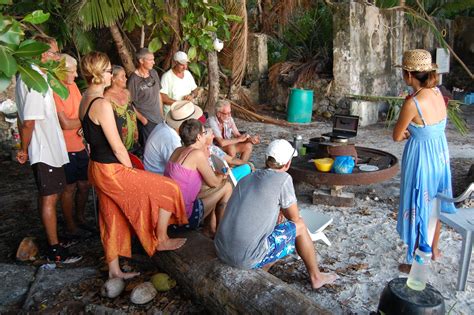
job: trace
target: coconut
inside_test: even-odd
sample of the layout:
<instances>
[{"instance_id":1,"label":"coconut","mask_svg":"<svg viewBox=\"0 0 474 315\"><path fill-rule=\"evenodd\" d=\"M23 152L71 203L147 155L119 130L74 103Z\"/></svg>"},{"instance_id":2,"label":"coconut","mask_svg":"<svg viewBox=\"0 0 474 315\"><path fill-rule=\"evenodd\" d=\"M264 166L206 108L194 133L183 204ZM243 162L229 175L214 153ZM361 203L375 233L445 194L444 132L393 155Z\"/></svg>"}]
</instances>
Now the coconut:
<instances>
[{"instance_id":1,"label":"coconut","mask_svg":"<svg viewBox=\"0 0 474 315\"><path fill-rule=\"evenodd\" d=\"M123 279L121 278L111 278L113 279L108 279L104 284L101 289L101 295L105 297L112 298L119 296L125 287L125 283Z\"/></svg>"},{"instance_id":2,"label":"coconut","mask_svg":"<svg viewBox=\"0 0 474 315\"><path fill-rule=\"evenodd\" d=\"M153 275L151 279L151 281L157 291L162 292L168 291L169 290L176 286L176 281L170 278L167 274L163 273L158 273L154 275Z\"/></svg>"},{"instance_id":3,"label":"coconut","mask_svg":"<svg viewBox=\"0 0 474 315\"><path fill-rule=\"evenodd\" d=\"M149 302L154 299L154 298L157 294L157 292L155 288L151 282L144 282L136 287L132 290L130 298L132 303L137 304L145 304Z\"/></svg>"},{"instance_id":4,"label":"coconut","mask_svg":"<svg viewBox=\"0 0 474 315\"><path fill-rule=\"evenodd\" d=\"M35 238L31 237L25 237L21 242L19 246L16 254L16 258L21 261L31 261L35 260L37 255L38 255L38 248L36 244L35 243Z\"/></svg>"}]
</instances>

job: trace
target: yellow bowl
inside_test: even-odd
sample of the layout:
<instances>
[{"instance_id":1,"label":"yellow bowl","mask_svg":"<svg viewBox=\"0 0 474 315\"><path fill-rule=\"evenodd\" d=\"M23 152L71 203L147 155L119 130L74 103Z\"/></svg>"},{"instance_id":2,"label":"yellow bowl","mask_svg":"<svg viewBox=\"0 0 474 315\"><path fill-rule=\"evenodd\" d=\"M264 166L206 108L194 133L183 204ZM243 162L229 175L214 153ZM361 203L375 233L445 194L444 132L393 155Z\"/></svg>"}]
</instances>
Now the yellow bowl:
<instances>
[{"instance_id":1,"label":"yellow bowl","mask_svg":"<svg viewBox=\"0 0 474 315\"><path fill-rule=\"evenodd\" d=\"M314 162L315 165L318 170L322 172L329 172L331 169L334 162L335 161L331 158L321 158L319 159L315 159Z\"/></svg>"}]
</instances>

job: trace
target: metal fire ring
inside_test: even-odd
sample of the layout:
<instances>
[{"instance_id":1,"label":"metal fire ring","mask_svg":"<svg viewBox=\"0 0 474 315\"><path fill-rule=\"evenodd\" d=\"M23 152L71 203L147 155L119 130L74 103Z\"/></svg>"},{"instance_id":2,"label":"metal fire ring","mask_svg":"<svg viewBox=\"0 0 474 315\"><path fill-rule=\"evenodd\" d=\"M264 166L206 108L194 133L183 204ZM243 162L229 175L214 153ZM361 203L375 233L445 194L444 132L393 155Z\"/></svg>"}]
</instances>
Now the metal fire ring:
<instances>
[{"instance_id":1,"label":"metal fire ring","mask_svg":"<svg viewBox=\"0 0 474 315\"><path fill-rule=\"evenodd\" d=\"M319 172L315 167L313 163L307 161L313 157L309 155L301 157L294 158L291 166L288 172L293 178L296 181L302 181L315 186L322 185L339 185L343 186L354 185L366 185L385 181L395 176L399 169L399 165L397 157L385 151L369 148L356 146L356 149L359 159L371 159L375 160L379 159L383 159L390 162L386 167L379 167L379 170L371 172L364 172L355 167L352 174L340 174Z\"/></svg>"}]
</instances>

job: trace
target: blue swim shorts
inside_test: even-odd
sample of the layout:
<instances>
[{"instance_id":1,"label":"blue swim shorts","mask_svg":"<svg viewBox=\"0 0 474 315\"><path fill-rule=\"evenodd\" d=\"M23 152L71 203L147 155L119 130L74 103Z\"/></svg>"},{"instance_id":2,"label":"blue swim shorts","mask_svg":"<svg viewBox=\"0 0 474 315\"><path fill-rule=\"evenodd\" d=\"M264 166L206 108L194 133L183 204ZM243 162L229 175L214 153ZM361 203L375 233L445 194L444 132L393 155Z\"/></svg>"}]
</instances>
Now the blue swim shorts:
<instances>
[{"instance_id":1,"label":"blue swim shorts","mask_svg":"<svg viewBox=\"0 0 474 315\"><path fill-rule=\"evenodd\" d=\"M276 226L271 235L268 236L267 240L269 245L269 249L267 255L263 258L261 262L257 263L253 268L254 269L260 268L268 264L276 261L294 252L295 250L296 226L292 221L287 221Z\"/></svg>"},{"instance_id":2,"label":"blue swim shorts","mask_svg":"<svg viewBox=\"0 0 474 315\"><path fill-rule=\"evenodd\" d=\"M183 226L173 225L173 229L177 230L181 230L196 229L202 224L204 215L204 205L201 199L200 200L199 198L194 201L193 208L192 212L188 220L189 223Z\"/></svg>"}]
</instances>

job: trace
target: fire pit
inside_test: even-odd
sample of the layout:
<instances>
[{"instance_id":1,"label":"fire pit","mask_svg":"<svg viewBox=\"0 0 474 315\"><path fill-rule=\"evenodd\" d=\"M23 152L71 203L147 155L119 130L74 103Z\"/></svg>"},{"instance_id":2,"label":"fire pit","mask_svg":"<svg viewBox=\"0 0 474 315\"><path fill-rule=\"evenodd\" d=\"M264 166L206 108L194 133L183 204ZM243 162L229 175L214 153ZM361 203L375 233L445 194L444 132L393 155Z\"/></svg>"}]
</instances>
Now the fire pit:
<instances>
[{"instance_id":1,"label":"fire pit","mask_svg":"<svg viewBox=\"0 0 474 315\"><path fill-rule=\"evenodd\" d=\"M322 157L320 153L314 152L301 157L294 158L288 173L291 174L294 180L305 182L317 187L325 185L330 187L330 193L320 190L316 190L313 194L313 203L324 203L337 206L353 206L354 202L354 194L342 192L342 187L350 185L366 185L381 182L389 179L396 175L399 169L398 159L393 155L387 152L370 148L354 146L358 158L357 165L367 164L374 167L375 171L362 171L356 166L351 174L346 174L326 173L318 171L310 160L315 158Z\"/></svg>"}]
</instances>

